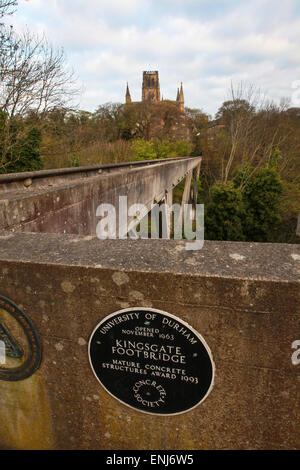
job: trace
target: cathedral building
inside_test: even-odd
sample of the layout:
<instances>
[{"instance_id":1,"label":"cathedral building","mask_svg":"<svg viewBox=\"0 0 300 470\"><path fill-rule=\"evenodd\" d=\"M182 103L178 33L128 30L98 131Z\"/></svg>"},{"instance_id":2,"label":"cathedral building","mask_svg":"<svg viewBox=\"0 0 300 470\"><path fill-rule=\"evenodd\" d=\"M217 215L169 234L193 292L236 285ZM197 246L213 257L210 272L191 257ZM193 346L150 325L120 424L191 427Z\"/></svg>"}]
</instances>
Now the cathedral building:
<instances>
[{"instance_id":1,"label":"cathedral building","mask_svg":"<svg viewBox=\"0 0 300 470\"><path fill-rule=\"evenodd\" d=\"M160 90L159 76L158 71L143 71L142 94L142 102L152 103L154 104L160 102L165 100L161 99ZM176 101L171 101L176 103L180 111L184 113L184 101L183 86L181 82L180 90L178 87ZM128 104L132 102L128 84L127 82L126 95L126 103Z\"/></svg>"}]
</instances>

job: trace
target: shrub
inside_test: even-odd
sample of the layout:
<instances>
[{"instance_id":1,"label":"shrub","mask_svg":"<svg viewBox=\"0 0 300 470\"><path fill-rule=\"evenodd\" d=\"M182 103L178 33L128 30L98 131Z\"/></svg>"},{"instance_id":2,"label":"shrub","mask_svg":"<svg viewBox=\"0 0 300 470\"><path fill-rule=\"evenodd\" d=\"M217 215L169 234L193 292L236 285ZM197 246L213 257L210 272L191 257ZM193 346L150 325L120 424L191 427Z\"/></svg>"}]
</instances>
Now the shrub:
<instances>
[{"instance_id":1,"label":"shrub","mask_svg":"<svg viewBox=\"0 0 300 470\"><path fill-rule=\"evenodd\" d=\"M192 149L192 145L189 141L185 140L179 140L174 143L174 150L176 154L176 156L187 156L191 155Z\"/></svg>"},{"instance_id":2,"label":"shrub","mask_svg":"<svg viewBox=\"0 0 300 470\"><path fill-rule=\"evenodd\" d=\"M67 163L68 165L68 167L77 167L81 166L80 164L80 160L78 155L74 154L72 154L69 159Z\"/></svg>"},{"instance_id":3,"label":"shrub","mask_svg":"<svg viewBox=\"0 0 300 470\"><path fill-rule=\"evenodd\" d=\"M157 157L153 142L147 141L144 139L135 139L133 143L133 156L135 160L154 159L158 158Z\"/></svg>"},{"instance_id":4,"label":"shrub","mask_svg":"<svg viewBox=\"0 0 300 470\"><path fill-rule=\"evenodd\" d=\"M274 167L264 168L257 171L249 180L244 190L243 195L244 203L246 212L246 216L244 222L244 231L247 240L261 242L272 241L274 238L274 234L279 225L281 219L279 214L280 212L280 200L283 190L283 185L279 175Z\"/></svg>"},{"instance_id":5,"label":"shrub","mask_svg":"<svg viewBox=\"0 0 300 470\"><path fill-rule=\"evenodd\" d=\"M205 207L205 239L214 240L225 240L240 241L244 240L243 226L242 222L244 215L244 206L241 192L231 184L224 184L220 185L214 185L211 190L211 200Z\"/></svg>"},{"instance_id":6,"label":"shrub","mask_svg":"<svg viewBox=\"0 0 300 470\"><path fill-rule=\"evenodd\" d=\"M40 155L41 133L37 128L31 127L27 132L26 137L18 139L15 144L13 148L9 151L5 158L4 165L0 170L1 173L19 172L41 170L43 167L43 162Z\"/></svg>"},{"instance_id":7,"label":"shrub","mask_svg":"<svg viewBox=\"0 0 300 470\"><path fill-rule=\"evenodd\" d=\"M133 141L134 154L134 158L139 160L142 159L153 159L168 158L182 156L188 156L191 152L191 146L190 142L183 140L175 141L175 142L167 140L161 140L148 141L144 139L140 138Z\"/></svg>"}]
</instances>

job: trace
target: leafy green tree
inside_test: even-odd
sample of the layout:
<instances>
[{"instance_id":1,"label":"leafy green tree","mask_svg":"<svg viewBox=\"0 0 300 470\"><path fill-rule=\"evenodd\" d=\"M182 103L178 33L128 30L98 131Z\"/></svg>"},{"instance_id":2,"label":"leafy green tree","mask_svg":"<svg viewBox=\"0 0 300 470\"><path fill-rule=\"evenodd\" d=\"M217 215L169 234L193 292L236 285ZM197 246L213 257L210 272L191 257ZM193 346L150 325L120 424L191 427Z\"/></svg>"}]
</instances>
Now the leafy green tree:
<instances>
[{"instance_id":1,"label":"leafy green tree","mask_svg":"<svg viewBox=\"0 0 300 470\"><path fill-rule=\"evenodd\" d=\"M236 172L232 184L215 184L211 189L211 200L206 206L205 227L206 239L239 241L270 242L275 241L278 236L277 232L281 220L280 213L281 198L283 191L283 184L276 169L276 159L279 155L275 155L271 160L269 166L253 173L253 168L246 165L241 167ZM247 181L242 190L241 189L243 181Z\"/></svg>"},{"instance_id":2,"label":"leafy green tree","mask_svg":"<svg viewBox=\"0 0 300 470\"><path fill-rule=\"evenodd\" d=\"M15 137L15 144L6 155L2 168L0 168L0 173L7 173L39 170L43 168L43 162L40 154L41 134L40 130L35 127L29 128L24 137ZM15 127L20 126L18 122Z\"/></svg>"},{"instance_id":3,"label":"leafy green tree","mask_svg":"<svg viewBox=\"0 0 300 470\"><path fill-rule=\"evenodd\" d=\"M154 147L157 157L158 158L162 158L175 157L176 153L174 148L174 144L168 141L169 140L165 140L159 141L161 140L157 140L155 141L154 142Z\"/></svg>"},{"instance_id":4,"label":"leafy green tree","mask_svg":"<svg viewBox=\"0 0 300 470\"><path fill-rule=\"evenodd\" d=\"M140 160L149 159L156 159L157 155L154 147L154 143L146 140L144 139L135 139L133 145L133 153L134 159Z\"/></svg>"},{"instance_id":5,"label":"leafy green tree","mask_svg":"<svg viewBox=\"0 0 300 470\"><path fill-rule=\"evenodd\" d=\"M251 176L254 171L254 168L249 165L247 161L244 161L241 165L237 165L233 173L233 176L232 181L234 185L234 187L243 190L244 186L246 185L248 180Z\"/></svg>"},{"instance_id":6,"label":"leafy green tree","mask_svg":"<svg viewBox=\"0 0 300 470\"><path fill-rule=\"evenodd\" d=\"M223 240L240 241L244 240L243 225L242 221L245 215L242 195L241 191L233 186L233 184L223 184L219 185L215 184L211 189L211 200L205 207L205 238L211 240Z\"/></svg>"},{"instance_id":7,"label":"leafy green tree","mask_svg":"<svg viewBox=\"0 0 300 470\"><path fill-rule=\"evenodd\" d=\"M280 214L280 208L281 196L283 192L283 184L277 171L273 166L258 170L254 175L252 175L249 179L244 189L243 194L246 216L243 223L245 236L248 241L264 242L268 242L274 241L274 235L279 225L281 219Z\"/></svg>"},{"instance_id":8,"label":"leafy green tree","mask_svg":"<svg viewBox=\"0 0 300 470\"><path fill-rule=\"evenodd\" d=\"M173 142L166 139L162 140L156 139L152 141L149 141L143 138L133 139L134 158L139 159L154 159L176 157L189 155L191 150L191 143L184 140L180 140Z\"/></svg>"},{"instance_id":9,"label":"leafy green tree","mask_svg":"<svg viewBox=\"0 0 300 470\"><path fill-rule=\"evenodd\" d=\"M174 143L174 150L175 156L187 156L191 155L192 151L192 143L186 140L179 140L175 142Z\"/></svg>"}]
</instances>

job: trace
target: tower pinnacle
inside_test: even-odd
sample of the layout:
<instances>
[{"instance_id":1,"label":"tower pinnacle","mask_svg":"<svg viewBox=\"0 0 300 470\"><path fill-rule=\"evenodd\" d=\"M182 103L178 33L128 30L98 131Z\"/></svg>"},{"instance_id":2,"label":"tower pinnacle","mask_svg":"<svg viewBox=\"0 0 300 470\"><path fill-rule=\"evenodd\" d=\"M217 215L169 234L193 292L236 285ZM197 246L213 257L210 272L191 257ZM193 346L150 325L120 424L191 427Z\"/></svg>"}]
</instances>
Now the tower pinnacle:
<instances>
[{"instance_id":1,"label":"tower pinnacle","mask_svg":"<svg viewBox=\"0 0 300 470\"><path fill-rule=\"evenodd\" d=\"M129 90L128 83L127 81L126 96L126 104L131 103L132 100L131 99L130 91Z\"/></svg>"},{"instance_id":2,"label":"tower pinnacle","mask_svg":"<svg viewBox=\"0 0 300 470\"><path fill-rule=\"evenodd\" d=\"M180 111L184 112L184 101L183 86L181 81L181 85L178 99L179 107Z\"/></svg>"}]
</instances>

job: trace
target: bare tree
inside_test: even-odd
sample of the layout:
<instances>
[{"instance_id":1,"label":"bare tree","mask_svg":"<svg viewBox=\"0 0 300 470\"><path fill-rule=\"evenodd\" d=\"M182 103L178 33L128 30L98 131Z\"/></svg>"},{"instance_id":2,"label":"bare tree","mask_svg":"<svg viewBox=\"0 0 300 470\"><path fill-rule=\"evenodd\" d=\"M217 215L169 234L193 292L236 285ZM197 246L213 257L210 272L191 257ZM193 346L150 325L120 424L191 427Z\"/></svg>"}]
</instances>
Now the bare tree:
<instances>
[{"instance_id":1,"label":"bare tree","mask_svg":"<svg viewBox=\"0 0 300 470\"><path fill-rule=\"evenodd\" d=\"M29 112L41 115L56 108L68 108L79 91L75 84L75 80L73 72L67 69L64 53L63 49L56 49L48 42L44 36L40 37L27 31L18 36L11 30L10 35L6 35L5 47L1 48L0 59L0 110L5 119L2 119L1 140L1 162L3 166L7 160L7 155L17 143L16 134L16 128L13 124L16 118L25 117Z\"/></svg>"},{"instance_id":2,"label":"bare tree","mask_svg":"<svg viewBox=\"0 0 300 470\"><path fill-rule=\"evenodd\" d=\"M281 103L279 107L267 100L265 95L251 84L246 85L242 82L236 86L231 83L230 94L230 99L223 104L216 117L220 119L225 126L223 140L221 140L222 148L218 148L221 158L221 183L228 183L230 175L237 164L243 164L248 167L252 168L251 172L245 172L245 176L241 181L241 188L244 187L252 173L269 162L272 158L276 149L281 148L292 132L283 123L282 113L287 104ZM224 137L226 141L226 146L224 143Z\"/></svg>"},{"instance_id":3,"label":"bare tree","mask_svg":"<svg viewBox=\"0 0 300 470\"><path fill-rule=\"evenodd\" d=\"M34 111L38 113L45 112L57 107L64 107L68 105L71 99L76 95L78 91L75 87L75 81L73 73L67 70L63 49L54 49L47 41L44 37L40 37L32 34L27 31L20 36L14 35L9 53L3 55L3 59L0 71L1 84L0 97L0 109L12 117L17 114L22 115L30 111Z\"/></svg>"},{"instance_id":4,"label":"bare tree","mask_svg":"<svg viewBox=\"0 0 300 470\"><path fill-rule=\"evenodd\" d=\"M21 34L16 34L11 26L3 21L0 25L0 172L4 170L6 166L10 167L12 162L20 152L22 138L24 142L24 117L29 115L43 117L47 112L57 108L66 109L70 107L79 90L76 86L73 72L67 68L63 48L54 48L44 36L39 36L26 31ZM0 0L0 19L13 13L18 3L18 0Z\"/></svg>"},{"instance_id":5,"label":"bare tree","mask_svg":"<svg viewBox=\"0 0 300 470\"><path fill-rule=\"evenodd\" d=\"M18 0L0 0L0 18L1 18L6 15L11 14L15 11L15 8L13 7L16 7L18 3Z\"/></svg>"},{"instance_id":6,"label":"bare tree","mask_svg":"<svg viewBox=\"0 0 300 470\"><path fill-rule=\"evenodd\" d=\"M0 21L0 65L2 70L2 63L4 62L3 57L7 55L11 47L12 43L12 26L8 26L4 23ZM13 14L17 5L17 0L0 0L0 20L7 15Z\"/></svg>"},{"instance_id":7,"label":"bare tree","mask_svg":"<svg viewBox=\"0 0 300 470\"><path fill-rule=\"evenodd\" d=\"M253 85L249 85L246 89L244 84L240 83L236 88L231 84L230 94L232 99L228 102L231 104L230 114L227 123L231 141L231 149L226 163L224 166L223 182L227 183L234 160L239 152L249 152L248 144L250 135L253 134L255 111L260 95L260 91L254 89Z\"/></svg>"}]
</instances>

